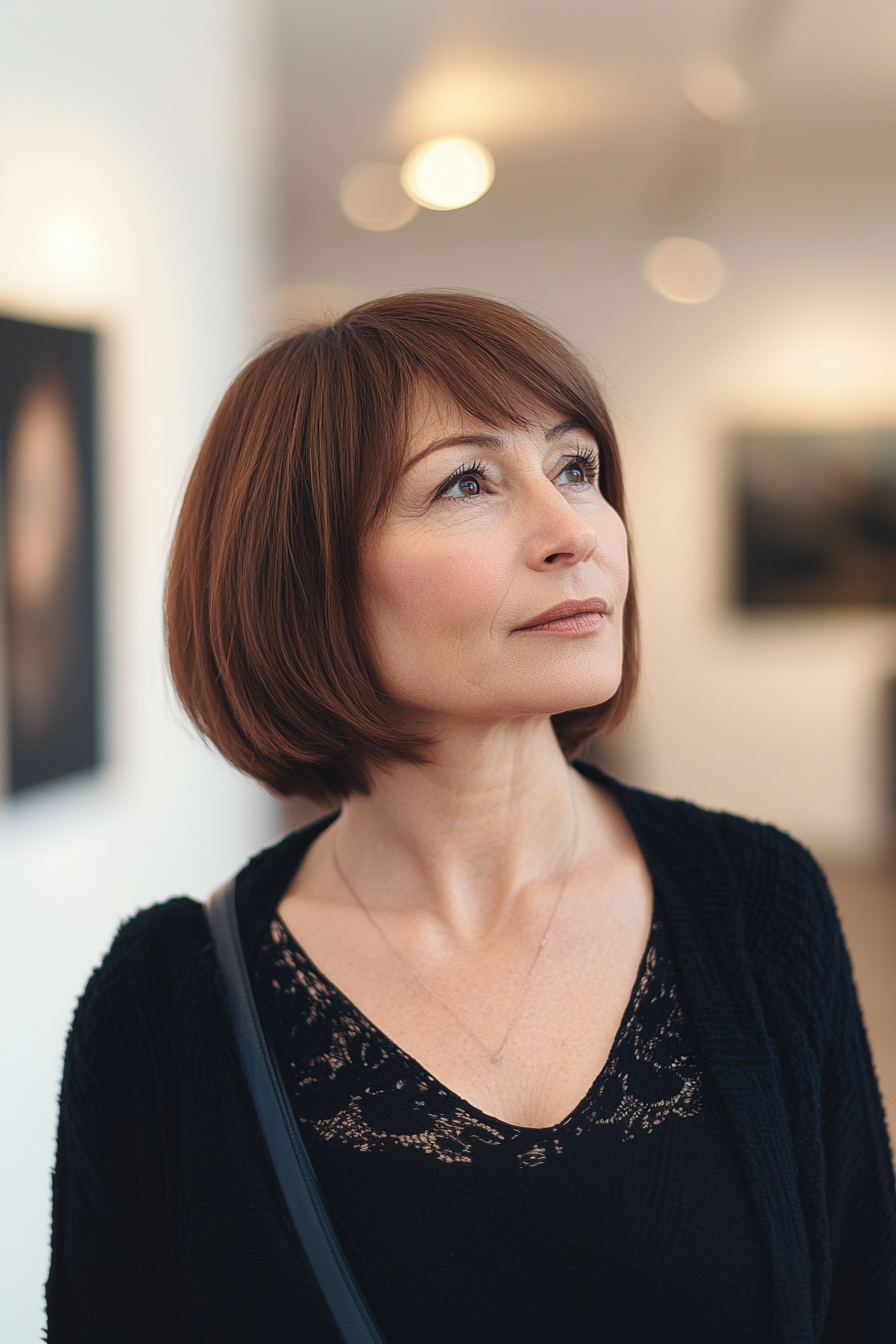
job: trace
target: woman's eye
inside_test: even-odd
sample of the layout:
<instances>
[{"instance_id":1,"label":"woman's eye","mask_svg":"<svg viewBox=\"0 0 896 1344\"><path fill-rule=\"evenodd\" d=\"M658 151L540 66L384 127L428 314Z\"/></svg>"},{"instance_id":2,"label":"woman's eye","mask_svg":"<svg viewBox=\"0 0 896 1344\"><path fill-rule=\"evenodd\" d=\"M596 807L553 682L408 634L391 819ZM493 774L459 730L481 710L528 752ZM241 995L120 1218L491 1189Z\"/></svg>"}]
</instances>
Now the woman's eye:
<instances>
[{"instance_id":1,"label":"woman's eye","mask_svg":"<svg viewBox=\"0 0 896 1344\"><path fill-rule=\"evenodd\" d=\"M591 465L582 460L578 459L567 463L562 469L558 477L559 483L579 485L587 484L594 479L595 471Z\"/></svg>"},{"instance_id":2,"label":"woman's eye","mask_svg":"<svg viewBox=\"0 0 896 1344\"><path fill-rule=\"evenodd\" d=\"M474 496L480 494L480 483L474 476L467 476L461 478L454 483L456 491L460 494L466 496Z\"/></svg>"},{"instance_id":3,"label":"woman's eye","mask_svg":"<svg viewBox=\"0 0 896 1344\"><path fill-rule=\"evenodd\" d=\"M466 471L449 480L440 492L443 497L458 498L472 498L482 494L482 481L478 472Z\"/></svg>"}]
</instances>

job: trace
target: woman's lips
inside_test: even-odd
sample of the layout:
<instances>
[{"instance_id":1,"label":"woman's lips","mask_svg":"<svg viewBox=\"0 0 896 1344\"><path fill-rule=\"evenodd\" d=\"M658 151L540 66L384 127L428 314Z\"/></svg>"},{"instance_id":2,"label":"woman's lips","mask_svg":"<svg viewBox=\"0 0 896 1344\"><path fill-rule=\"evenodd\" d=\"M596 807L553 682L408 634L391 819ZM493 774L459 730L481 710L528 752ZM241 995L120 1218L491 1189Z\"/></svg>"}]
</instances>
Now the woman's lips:
<instances>
[{"instance_id":1,"label":"woman's lips","mask_svg":"<svg viewBox=\"0 0 896 1344\"><path fill-rule=\"evenodd\" d=\"M513 633L564 635L588 634L599 628L608 609L608 603L600 598L567 601L556 605L514 629Z\"/></svg>"}]
</instances>

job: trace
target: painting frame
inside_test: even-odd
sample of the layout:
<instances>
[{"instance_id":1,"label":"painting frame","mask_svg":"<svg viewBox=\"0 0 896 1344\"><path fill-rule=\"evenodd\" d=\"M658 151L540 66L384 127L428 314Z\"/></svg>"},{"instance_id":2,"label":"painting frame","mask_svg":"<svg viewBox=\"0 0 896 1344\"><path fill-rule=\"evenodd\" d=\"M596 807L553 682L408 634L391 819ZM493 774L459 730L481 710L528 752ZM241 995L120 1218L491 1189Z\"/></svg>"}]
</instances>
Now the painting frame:
<instances>
[{"instance_id":1,"label":"painting frame","mask_svg":"<svg viewBox=\"0 0 896 1344\"><path fill-rule=\"evenodd\" d=\"M97 382L99 335L93 328L55 324L0 314L0 538L2 542L2 597L3 717L5 728L5 791L12 798L96 768L101 764L98 571L98 413Z\"/></svg>"},{"instance_id":2,"label":"painting frame","mask_svg":"<svg viewBox=\"0 0 896 1344\"><path fill-rule=\"evenodd\" d=\"M780 611L891 610L896 608L896 426L880 425L849 429L743 429L731 435L734 507L734 603L743 611L754 613Z\"/></svg>"}]
</instances>

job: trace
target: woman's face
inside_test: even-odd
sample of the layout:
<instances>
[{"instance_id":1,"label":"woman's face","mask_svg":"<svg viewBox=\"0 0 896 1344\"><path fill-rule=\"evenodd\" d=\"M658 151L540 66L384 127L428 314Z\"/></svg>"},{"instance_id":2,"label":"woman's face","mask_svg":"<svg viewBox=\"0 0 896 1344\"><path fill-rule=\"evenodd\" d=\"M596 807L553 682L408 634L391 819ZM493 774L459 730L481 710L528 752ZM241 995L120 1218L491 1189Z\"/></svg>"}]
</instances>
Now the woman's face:
<instances>
[{"instance_id":1,"label":"woman's face","mask_svg":"<svg viewBox=\"0 0 896 1344\"><path fill-rule=\"evenodd\" d=\"M366 545L362 561L369 627L379 670L388 691L419 720L472 719L491 721L552 714L602 703L613 695L620 681L623 645L623 612L628 583L627 537L620 517L597 489L597 446L592 436L553 413L534 414L528 427L496 429L469 419L451 402L434 398L422 400L413 419L406 462L391 508Z\"/></svg>"}]
</instances>

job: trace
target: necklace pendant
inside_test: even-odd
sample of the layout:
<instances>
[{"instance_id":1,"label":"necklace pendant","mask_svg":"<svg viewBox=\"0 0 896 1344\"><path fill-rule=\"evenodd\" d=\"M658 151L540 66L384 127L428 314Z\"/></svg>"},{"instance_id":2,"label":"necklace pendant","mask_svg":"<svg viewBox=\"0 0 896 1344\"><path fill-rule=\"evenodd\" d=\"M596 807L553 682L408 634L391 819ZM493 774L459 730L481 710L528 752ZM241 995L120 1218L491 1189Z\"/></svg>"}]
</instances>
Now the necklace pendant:
<instances>
[{"instance_id":1,"label":"necklace pendant","mask_svg":"<svg viewBox=\"0 0 896 1344\"><path fill-rule=\"evenodd\" d=\"M502 1052L499 1051L491 1056L491 1061L493 1065L497 1066L502 1064L504 1057Z\"/></svg>"}]
</instances>

